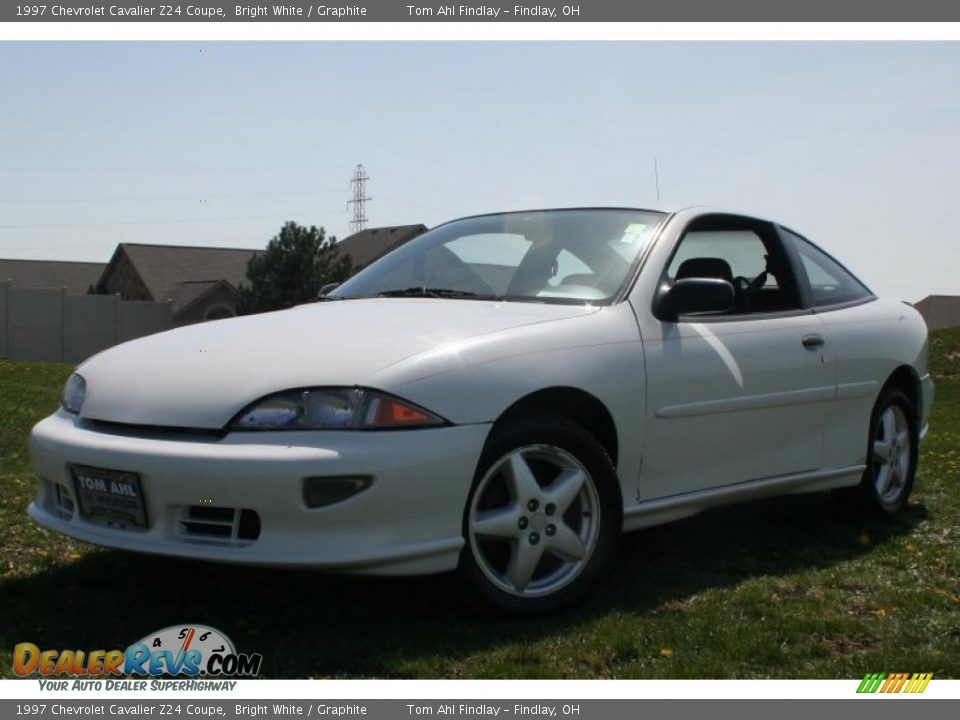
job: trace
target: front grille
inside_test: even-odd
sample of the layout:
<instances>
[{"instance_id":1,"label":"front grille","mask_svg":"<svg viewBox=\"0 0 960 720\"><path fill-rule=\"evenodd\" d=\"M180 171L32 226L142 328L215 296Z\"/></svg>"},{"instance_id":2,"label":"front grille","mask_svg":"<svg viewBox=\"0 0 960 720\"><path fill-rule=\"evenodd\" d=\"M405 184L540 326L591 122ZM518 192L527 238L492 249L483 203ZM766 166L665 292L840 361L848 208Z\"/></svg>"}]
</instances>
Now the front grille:
<instances>
[{"instance_id":1,"label":"front grille","mask_svg":"<svg viewBox=\"0 0 960 720\"><path fill-rule=\"evenodd\" d=\"M177 521L177 535L192 540L239 546L251 544L258 539L261 529L261 523L258 513L249 509L218 507L206 505L181 506Z\"/></svg>"},{"instance_id":2,"label":"front grille","mask_svg":"<svg viewBox=\"0 0 960 720\"><path fill-rule=\"evenodd\" d=\"M225 428L218 429L126 423L91 419L84 419L80 421L82 427L100 432L122 436L165 439L170 436L176 436L183 440L206 441L220 440L228 434Z\"/></svg>"}]
</instances>

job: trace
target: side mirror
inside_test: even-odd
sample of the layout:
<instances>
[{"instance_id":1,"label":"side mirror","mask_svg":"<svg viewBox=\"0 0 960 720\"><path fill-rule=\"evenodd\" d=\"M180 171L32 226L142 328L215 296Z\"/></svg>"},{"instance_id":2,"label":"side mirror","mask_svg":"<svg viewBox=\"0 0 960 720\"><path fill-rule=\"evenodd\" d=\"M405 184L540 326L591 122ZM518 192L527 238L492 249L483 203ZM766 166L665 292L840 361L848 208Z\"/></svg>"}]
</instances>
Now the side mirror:
<instances>
[{"instance_id":1,"label":"side mirror","mask_svg":"<svg viewBox=\"0 0 960 720\"><path fill-rule=\"evenodd\" d=\"M735 300L735 292L733 286L725 280L717 278L684 278L678 280L662 293L658 305L658 313L662 319L674 320L680 315L727 312L734 308Z\"/></svg>"},{"instance_id":2,"label":"side mirror","mask_svg":"<svg viewBox=\"0 0 960 720\"><path fill-rule=\"evenodd\" d=\"M327 295L334 290L339 287L340 283L329 283L322 286L321 287L318 294L318 297L323 297Z\"/></svg>"}]
</instances>

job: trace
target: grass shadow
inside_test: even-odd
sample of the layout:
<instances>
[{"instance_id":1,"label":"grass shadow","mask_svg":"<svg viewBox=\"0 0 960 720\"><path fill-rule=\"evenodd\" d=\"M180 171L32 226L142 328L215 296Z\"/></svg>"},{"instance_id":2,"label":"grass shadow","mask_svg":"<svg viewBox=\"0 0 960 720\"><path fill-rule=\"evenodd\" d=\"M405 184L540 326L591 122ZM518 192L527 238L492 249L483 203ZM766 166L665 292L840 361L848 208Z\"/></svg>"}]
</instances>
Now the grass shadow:
<instances>
[{"instance_id":1,"label":"grass shadow","mask_svg":"<svg viewBox=\"0 0 960 720\"><path fill-rule=\"evenodd\" d=\"M444 667L443 675L457 675L455 664L474 653L512 643L533 641L612 613L646 614L666 604L707 590L728 587L757 576L779 576L833 565L870 553L875 546L907 534L928 515L923 505L912 505L892 522L852 523L839 515L826 494L773 499L711 511L690 519L628 535L600 587L581 608L550 617L482 619L470 610L470 593L456 574L414 578L372 578L332 576L309 572L251 568L166 559L112 551L93 552L72 563L41 574L4 580L0 590L0 648L28 640L46 648L119 649L152 631L179 623L204 623L228 633L242 652L262 652L264 675L271 677L313 677L336 676L395 677L414 675L419 661L435 659L425 667ZM856 541L863 532L872 538L870 546Z\"/></svg>"}]
</instances>

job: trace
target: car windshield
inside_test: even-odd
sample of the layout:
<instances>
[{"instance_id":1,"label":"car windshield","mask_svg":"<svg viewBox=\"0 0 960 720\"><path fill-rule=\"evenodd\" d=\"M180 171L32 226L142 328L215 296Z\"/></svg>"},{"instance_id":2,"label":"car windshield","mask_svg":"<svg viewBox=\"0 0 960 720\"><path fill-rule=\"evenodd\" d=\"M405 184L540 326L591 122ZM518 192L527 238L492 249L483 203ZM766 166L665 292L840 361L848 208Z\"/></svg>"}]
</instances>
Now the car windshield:
<instances>
[{"instance_id":1,"label":"car windshield","mask_svg":"<svg viewBox=\"0 0 960 720\"><path fill-rule=\"evenodd\" d=\"M631 275L631 270L663 215L652 211L609 209L573 209L508 213L467 218L441 225L385 255L329 294L328 299L350 299L374 297L436 297L460 299L488 299L558 303L608 303L614 299Z\"/></svg>"}]
</instances>

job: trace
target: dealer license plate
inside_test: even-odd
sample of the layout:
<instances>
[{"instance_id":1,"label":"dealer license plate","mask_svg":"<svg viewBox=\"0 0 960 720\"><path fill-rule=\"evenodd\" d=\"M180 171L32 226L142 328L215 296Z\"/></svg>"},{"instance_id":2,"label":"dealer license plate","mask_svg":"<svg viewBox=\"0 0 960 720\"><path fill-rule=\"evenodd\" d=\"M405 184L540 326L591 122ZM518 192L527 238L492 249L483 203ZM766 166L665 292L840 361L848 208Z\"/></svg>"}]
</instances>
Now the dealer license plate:
<instances>
[{"instance_id":1,"label":"dealer license plate","mask_svg":"<svg viewBox=\"0 0 960 720\"><path fill-rule=\"evenodd\" d=\"M128 472L74 465L70 467L73 477L81 515L92 520L145 528L147 524L144 500L138 474Z\"/></svg>"}]
</instances>

